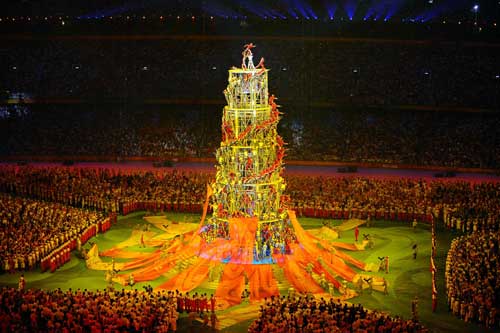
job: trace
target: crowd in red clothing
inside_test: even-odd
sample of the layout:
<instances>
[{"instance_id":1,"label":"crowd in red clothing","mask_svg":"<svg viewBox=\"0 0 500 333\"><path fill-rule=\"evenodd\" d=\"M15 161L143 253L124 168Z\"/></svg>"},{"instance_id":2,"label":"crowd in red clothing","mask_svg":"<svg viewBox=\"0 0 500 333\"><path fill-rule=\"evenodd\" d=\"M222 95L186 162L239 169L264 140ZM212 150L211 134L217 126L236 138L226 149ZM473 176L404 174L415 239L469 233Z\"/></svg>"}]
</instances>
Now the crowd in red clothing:
<instances>
[{"instance_id":1,"label":"crowd in red clothing","mask_svg":"<svg viewBox=\"0 0 500 333\"><path fill-rule=\"evenodd\" d=\"M178 315L175 293L169 291L146 292L140 291L101 291L73 290L63 291L59 289L51 291L39 290L21 290L3 287L0 292L0 333L13 332L81 333L85 332L98 333L138 332L157 332L161 333L176 332Z\"/></svg>"},{"instance_id":2,"label":"crowd in red clothing","mask_svg":"<svg viewBox=\"0 0 500 333\"><path fill-rule=\"evenodd\" d=\"M449 307L453 314L467 322L475 322L484 327L493 328L498 328L500 319L500 301L499 250L500 235L496 232L491 231L487 232L478 231L468 235L462 236L453 240L446 261L446 289Z\"/></svg>"},{"instance_id":3,"label":"crowd in red clothing","mask_svg":"<svg viewBox=\"0 0 500 333\"><path fill-rule=\"evenodd\" d=\"M279 297L273 297L265 302L260 308L258 318L249 326L248 333L293 333L308 332L323 333L346 332L377 332L407 333L428 332L417 320L407 320L397 317L393 318L385 314L375 311L369 311L360 305L349 305L333 299L328 300L301 296L283 296Z\"/></svg>"}]
</instances>

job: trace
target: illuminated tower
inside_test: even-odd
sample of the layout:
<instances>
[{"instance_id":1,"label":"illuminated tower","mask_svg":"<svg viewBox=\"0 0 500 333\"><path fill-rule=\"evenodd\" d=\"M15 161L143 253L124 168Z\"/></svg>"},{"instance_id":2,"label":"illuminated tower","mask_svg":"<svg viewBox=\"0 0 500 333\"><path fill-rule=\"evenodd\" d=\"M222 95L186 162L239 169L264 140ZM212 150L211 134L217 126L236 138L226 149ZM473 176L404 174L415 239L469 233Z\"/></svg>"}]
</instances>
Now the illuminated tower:
<instances>
[{"instance_id":1,"label":"illuminated tower","mask_svg":"<svg viewBox=\"0 0 500 333\"><path fill-rule=\"evenodd\" d=\"M263 57L257 66L254 67L252 49L254 44L247 44L244 49L241 69L234 67L229 70L228 85L224 92L227 104L224 108L222 120L222 140L216 155L218 163L212 198L213 216L208 222L208 230L211 235L211 239L230 236L232 226L230 220L237 218L244 218L257 220L255 235L254 261L263 261L269 251L283 245L282 235L286 213L283 192L286 186L281 174L283 168L284 146L283 140L277 133L277 127L280 117L274 95L268 96L268 70L264 66Z\"/></svg>"},{"instance_id":2,"label":"illuminated tower","mask_svg":"<svg viewBox=\"0 0 500 333\"><path fill-rule=\"evenodd\" d=\"M248 282L251 300L260 300L280 293L291 285L300 293L323 293L334 288L345 290L338 278L353 282L362 278L349 265L364 270L372 267L343 253L340 249L359 250L358 244L345 244L322 239L304 230L298 221L294 212L287 207L288 196L283 195L286 185L281 175L285 152L283 139L277 134L277 125L281 117L274 96L268 94L268 73L262 58L256 67L253 62L253 44L247 44L244 49L241 68L234 67L229 70L228 85L224 93L227 103L223 110L222 123L222 140L216 154L218 163L215 181L207 189L207 195L200 223L195 232L186 232L161 244L164 250L152 252L146 260L142 257L120 267L125 270L134 269L134 281L148 281L164 275L168 280L156 288L186 292L201 286L210 289L212 282L217 282L215 293L218 304L233 305L241 303L243 291ZM128 273L115 278L123 285L128 279ZM206 215L209 203L214 211L208 220ZM121 249L112 249L112 255L120 254ZM277 285L286 280L289 285Z\"/></svg>"}]
</instances>

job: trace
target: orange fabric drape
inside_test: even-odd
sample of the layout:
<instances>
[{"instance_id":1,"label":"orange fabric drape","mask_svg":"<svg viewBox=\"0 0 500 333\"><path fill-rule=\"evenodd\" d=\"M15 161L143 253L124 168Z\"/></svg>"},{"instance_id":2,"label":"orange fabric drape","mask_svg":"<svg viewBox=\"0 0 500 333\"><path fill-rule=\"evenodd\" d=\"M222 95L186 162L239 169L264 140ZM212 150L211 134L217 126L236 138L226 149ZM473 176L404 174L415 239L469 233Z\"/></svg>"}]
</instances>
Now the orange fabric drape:
<instances>
[{"instance_id":1,"label":"orange fabric drape","mask_svg":"<svg viewBox=\"0 0 500 333\"><path fill-rule=\"evenodd\" d=\"M208 277L208 273L210 268L210 260L202 258L197 258L197 260L189 267L168 281L157 287L157 289L163 289L172 290L176 289L182 292L186 292L192 290L198 286Z\"/></svg>"},{"instance_id":2,"label":"orange fabric drape","mask_svg":"<svg viewBox=\"0 0 500 333\"><path fill-rule=\"evenodd\" d=\"M312 278L298 263L296 260L291 260L284 255L283 261L279 261L284 271L284 273L287 279L294 287L298 292L304 293L308 292L317 293L325 292Z\"/></svg>"},{"instance_id":3,"label":"orange fabric drape","mask_svg":"<svg viewBox=\"0 0 500 333\"><path fill-rule=\"evenodd\" d=\"M244 289L245 283L245 277L243 273L245 269L243 265L229 263L224 267L223 275L219 284L216 291L215 295L217 299L225 300L230 306L238 304L241 302L241 295Z\"/></svg>"},{"instance_id":4,"label":"orange fabric drape","mask_svg":"<svg viewBox=\"0 0 500 333\"><path fill-rule=\"evenodd\" d=\"M250 301L258 300L275 295L279 295L279 290L275 278L274 278L271 265L257 264L259 265L245 265L245 272L249 278L250 290Z\"/></svg>"}]
</instances>

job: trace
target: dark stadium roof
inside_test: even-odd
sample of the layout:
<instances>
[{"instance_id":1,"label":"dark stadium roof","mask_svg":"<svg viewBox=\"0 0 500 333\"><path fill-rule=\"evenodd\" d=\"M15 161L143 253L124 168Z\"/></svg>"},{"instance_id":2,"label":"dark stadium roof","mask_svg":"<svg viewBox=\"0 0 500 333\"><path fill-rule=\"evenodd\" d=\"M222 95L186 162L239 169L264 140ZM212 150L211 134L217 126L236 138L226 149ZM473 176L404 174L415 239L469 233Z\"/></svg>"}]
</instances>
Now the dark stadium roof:
<instances>
[{"instance_id":1,"label":"dark stadium roof","mask_svg":"<svg viewBox=\"0 0 500 333\"><path fill-rule=\"evenodd\" d=\"M331 19L340 18L356 20L388 20L394 17L401 19L424 21L447 18L494 20L498 18L500 10L500 1L496 0L481 1L467 0L321 0L314 1L294 0L276 0L272 1L258 0L84 0L24 0L20 1L10 1L2 6L2 16L27 16L64 15L82 18L93 18L124 15L204 15L226 18L235 18L258 17L265 19Z\"/></svg>"}]
</instances>

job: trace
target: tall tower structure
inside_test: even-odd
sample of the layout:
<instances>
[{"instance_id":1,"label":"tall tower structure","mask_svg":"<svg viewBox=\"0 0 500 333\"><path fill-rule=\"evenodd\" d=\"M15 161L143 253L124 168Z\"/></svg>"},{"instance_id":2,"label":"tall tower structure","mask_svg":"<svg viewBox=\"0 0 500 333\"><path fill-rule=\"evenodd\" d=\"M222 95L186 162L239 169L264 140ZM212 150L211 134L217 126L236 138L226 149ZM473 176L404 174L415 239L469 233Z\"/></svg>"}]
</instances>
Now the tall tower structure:
<instances>
[{"instance_id":1,"label":"tall tower structure","mask_svg":"<svg viewBox=\"0 0 500 333\"><path fill-rule=\"evenodd\" d=\"M269 70L265 68L263 57L256 67L253 62L252 49L256 46L251 43L244 46L241 69L234 67L229 70L228 85L224 92L227 104L224 108L222 119L222 140L216 154L218 163L215 183L212 184L213 191L212 200L213 216L208 221L209 239L229 238L236 219L256 220L255 236L253 254L254 262L266 262L266 258L270 258L273 251L285 251L284 239L285 221L287 216L283 192L286 186L285 182L281 175L285 152L283 139L277 134L277 125L280 119L276 98L268 93L268 76Z\"/></svg>"},{"instance_id":2,"label":"tall tower structure","mask_svg":"<svg viewBox=\"0 0 500 333\"><path fill-rule=\"evenodd\" d=\"M256 46L250 43L244 46L241 68L232 67L229 71L228 84L224 92L227 104L224 108L222 118L222 140L216 154L218 163L215 181L207 189L207 195L200 223L195 232L184 232L181 237L165 241L162 245L163 250L151 253L147 259L141 257L121 266L123 270L133 270L135 281L148 281L164 275L168 280L156 288L187 292L203 285L206 280L218 282L215 292L219 305L221 301L228 306L240 303L242 293L248 283L252 301L280 294L278 283L286 279L298 292L322 293L336 288L345 290L338 278L353 282L362 278L349 265L362 270L372 269L366 264L343 253L340 249L359 250L358 245L327 241L311 234L303 229L295 216L295 212L287 207L287 196L283 194L287 185L281 176L285 151L283 139L276 133L280 115L275 97L268 92L268 71L265 67L263 58L254 66L252 49ZM115 279L125 285L129 275L123 274ZM213 210L212 217L206 218L209 203ZM122 249L112 249L108 254L117 255Z\"/></svg>"}]
</instances>

